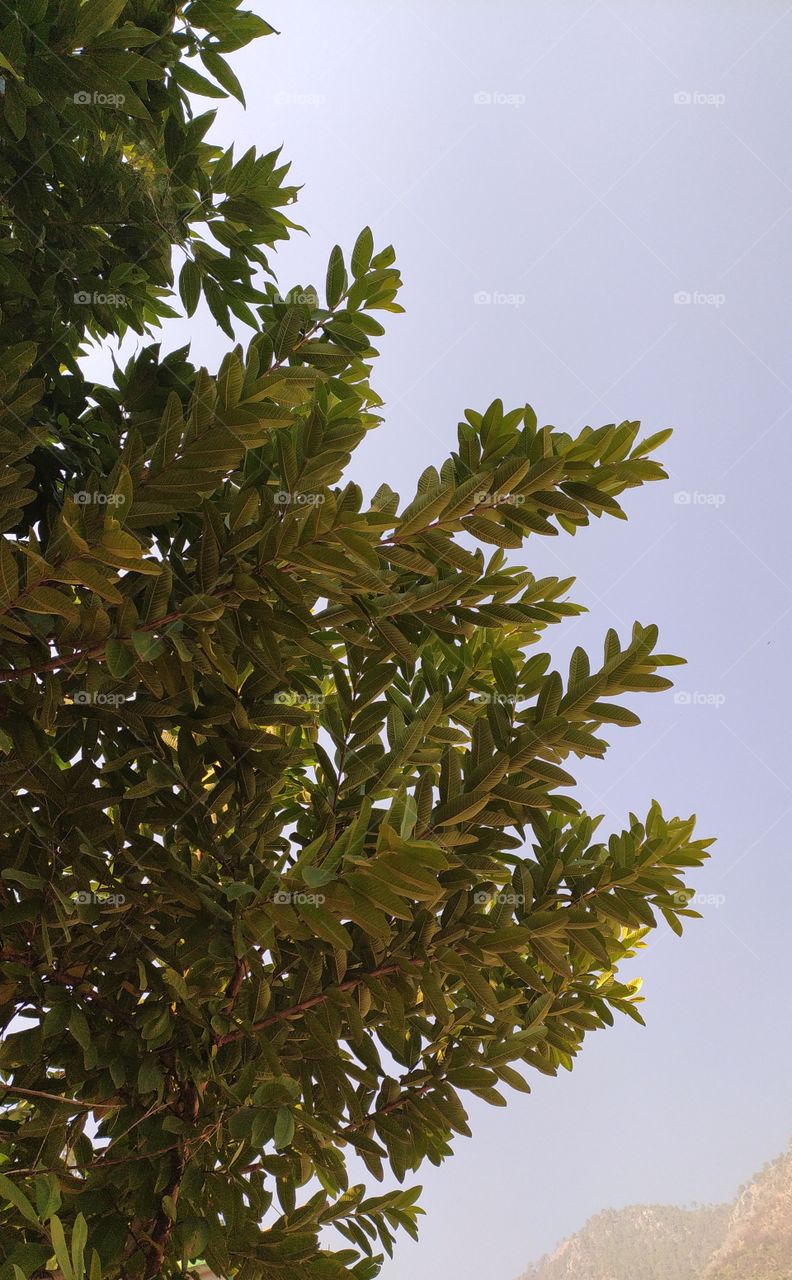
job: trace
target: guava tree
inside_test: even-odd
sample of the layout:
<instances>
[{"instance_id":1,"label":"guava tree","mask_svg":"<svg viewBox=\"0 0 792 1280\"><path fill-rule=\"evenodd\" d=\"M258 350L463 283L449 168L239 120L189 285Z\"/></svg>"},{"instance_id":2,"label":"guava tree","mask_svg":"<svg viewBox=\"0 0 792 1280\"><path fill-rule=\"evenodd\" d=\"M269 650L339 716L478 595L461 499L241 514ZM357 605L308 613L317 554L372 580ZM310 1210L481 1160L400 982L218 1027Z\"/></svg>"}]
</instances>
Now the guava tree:
<instances>
[{"instance_id":1,"label":"guava tree","mask_svg":"<svg viewBox=\"0 0 792 1280\"><path fill-rule=\"evenodd\" d=\"M268 254L289 229L293 192L277 153L235 155L208 140L213 114L194 115L196 97L243 96L226 56L270 28L230 0L29 0L0 14L1 121L0 510L0 1001L6 1033L0 1053L0 1277L18 1280L57 1268L68 1280L182 1276L202 1258L221 1276L273 1280L374 1276L399 1227L415 1233L417 1191L349 1185L347 1155L357 1152L375 1182L389 1166L400 1183L426 1160L438 1165L467 1128L465 1094L503 1106L502 1086L527 1091L526 1074L569 1069L586 1033L636 1010L638 984L616 973L662 916L677 933L687 910L684 874L707 856L690 819L665 819L657 805L604 841L576 798L568 759L604 754L603 726L638 723L619 696L668 688L654 625L606 635L601 660L576 649L566 672L554 670L541 633L578 612L567 580L536 577L506 554L531 537L576 532L596 516L623 516L618 495L664 474L634 421L570 434L539 425L530 407L466 412L453 454L424 471L406 503L384 483L371 497L344 477L352 452L381 419L370 377L382 312L400 311L394 253L364 230L348 252L333 247L323 288L275 286ZM194 367L187 347L164 355L156 338L177 297L189 315L204 301L232 345L214 373ZM79 360L89 344L132 331L147 341L108 386L89 380Z\"/></svg>"}]
</instances>

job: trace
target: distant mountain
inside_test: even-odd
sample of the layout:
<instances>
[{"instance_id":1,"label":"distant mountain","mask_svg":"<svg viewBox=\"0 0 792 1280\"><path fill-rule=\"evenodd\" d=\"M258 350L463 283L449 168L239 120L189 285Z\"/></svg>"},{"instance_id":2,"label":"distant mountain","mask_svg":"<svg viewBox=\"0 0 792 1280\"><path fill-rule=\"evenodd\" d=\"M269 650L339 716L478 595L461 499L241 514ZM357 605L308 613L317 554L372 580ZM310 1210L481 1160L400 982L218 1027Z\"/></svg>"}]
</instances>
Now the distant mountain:
<instances>
[{"instance_id":1,"label":"distant mountain","mask_svg":"<svg viewBox=\"0 0 792 1280\"><path fill-rule=\"evenodd\" d=\"M742 1189L733 1205L696 1207L636 1206L600 1213L551 1253L530 1267L519 1280L792 1280L792 1146L786 1154L768 1166Z\"/></svg>"},{"instance_id":2,"label":"distant mountain","mask_svg":"<svg viewBox=\"0 0 792 1280\"><path fill-rule=\"evenodd\" d=\"M684 1209L662 1206L634 1206L616 1211L605 1211L592 1218L582 1230L525 1272L521 1280L702 1280L703 1269L725 1237L730 1211L729 1206Z\"/></svg>"},{"instance_id":3,"label":"distant mountain","mask_svg":"<svg viewBox=\"0 0 792 1280\"><path fill-rule=\"evenodd\" d=\"M703 1273L701 1280L792 1280L792 1144L788 1153L766 1167L752 1182L742 1189L731 1214L727 1235Z\"/></svg>"}]
</instances>

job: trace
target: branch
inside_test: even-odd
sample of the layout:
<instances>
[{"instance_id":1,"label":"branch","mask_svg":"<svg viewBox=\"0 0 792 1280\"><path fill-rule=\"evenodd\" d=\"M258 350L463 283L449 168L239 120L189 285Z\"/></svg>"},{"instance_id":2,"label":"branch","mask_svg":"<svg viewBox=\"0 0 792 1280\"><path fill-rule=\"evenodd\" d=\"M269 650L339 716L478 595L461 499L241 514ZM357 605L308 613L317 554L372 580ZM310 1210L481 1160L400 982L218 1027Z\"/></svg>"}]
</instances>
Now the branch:
<instances>
[{"instance_id":1,"label":"branch","mask_svg":"<svg viewBox=\"0 0 792 1280\"><path fill-rule=\"evenodd\" d=\"M422 1096L431 1090L433 1082L429 1082L403 1095L390 1104L376 1109L369 1113L362 1119L336 1131L334 1136L343 1138L355 1131L365 1127L379 1116L386 1115L402 1108L416 1098ZM238 1173L242 1175L257 1171L267 1172L264 1167L258 1160L239 1169Z\"/></svg>"},{"instance_id":2,"label":"branch","mask_svg":"<svg viewBox=\"0 0 792 1280\"><path fill-rule=\"evenodd\" d=\"M101 1155L86 1164L63 1165L59 1167L49 1168L40 1167L9 1169L4 1167L3 1172L7 1177L36 1176L49 1173L62 1177L71 1175L76 1177L76 1171L83 1172L97 1170L101 1171L107 1167L121 1165L141 1160L152 1159L178 1149L178 1143L152 1152L137 1152L123 1157L112 1159L106 1159Z\"/></svg>"},{"instance_id":3,"label":"branch","mask_svg":"<svg viewBox=\"0 0 792 1280\"><path fill-rule=\"evenodd\" d=\"M151 1235L152 1242L147 1254L144 1274L145 1280L152 1280L160 1275L161 1267L175 1224L162 1207L157 1215ZM186 1159L182 1150L174 1150L171 1155L171 1176L162 1198L169 1196L175 1206L178 1200L181 1181L186 1167Z\"/></svg>"},{"instance_id":4,"label":"branch","mask_svg":"<svg viewBox=\"0 0 792 1280\"><path fill-rule=\"evenodd\" d=\"M375 1110L367 1114L362 1120L349 1125L338 1131L337 1136L342 1137L366 1126L380 1116L388 1114L403 1107L415 1099L422 1096L432 1088L432 1083L427 1083L401 1096L393 1102Z\"/></svg>"},{"instance_id":5,"label":"branch","mask_svg":"<svg viewBox=\"0 0 792 1280\"><path fill-rule=\"evenodd\" d=\"M305 1011L329 1000L334 993L353 990L367 979L374 979L401 971L401 963L390 963L372 971L361 973L316 995L294 1005L287 1007L247 1028L237 1028L218 1037L216 1043L221 1046L258 1032L289 1018L297 1016ZM413 958L401 962L417 967L422 966L427 962L423 959Z\"/></svg>"},{"instance_id":6,"label":"branch","mask_svg":"<svg viewBox=\"0 0 792 1280\"><path fill-rule=\"evenodd\" d=\"M14 1084L0 1084L5 1092L0 1104L5 1101L5 1095L9 1093L25 1098L39 1099L58 1103L78 1110L93 1111L106 1111L117 1110L126 1104L120 1101L110 1103L94 1102L89 1102L67 1098L47 1092L23 1088Z\"/></svg>"}]
</instances>

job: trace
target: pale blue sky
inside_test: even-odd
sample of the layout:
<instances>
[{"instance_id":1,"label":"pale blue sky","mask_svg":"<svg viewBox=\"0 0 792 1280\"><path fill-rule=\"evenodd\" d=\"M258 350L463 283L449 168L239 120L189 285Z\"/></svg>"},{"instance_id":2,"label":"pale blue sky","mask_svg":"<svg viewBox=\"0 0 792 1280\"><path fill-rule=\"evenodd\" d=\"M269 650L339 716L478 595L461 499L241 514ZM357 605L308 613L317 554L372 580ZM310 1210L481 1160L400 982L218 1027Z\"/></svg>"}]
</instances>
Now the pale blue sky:
<instances>
[{"instance_id":1,"label":"pale blue sky","mask_svg":"<svg viewBox=\"0 0 792 1280\"><path fill-rule=\"evenodd\" d=\"M606 628L656 620L666 649L689 657L677 680L688 704L669 695L639 698L642 728L614 733L608 758L581 769L587 803L613 825L657 796L668 812L699 812L701 832L719 836L713 861L694 883L713 902L681 941L662 933L636 968L646 978L646 1030L626 1021L591 1039L571 1077L536 1081L531 1098L514 1094L506 1112L472 1102L473 1140L459 1142L454 1160L424 1174L426 1218L419 1246L404 1238L384 1280L506 1280L598 1209L629 1203L726 1199L754 1169L783 1149L792 1130L788 1064L792 1050L787 972L790 905L790 688L787 672L792 604L787 523L792 394L790 272L792 161L789 144L792 7L767 0L658 0L405 1L391 3L248 0L283 33L233 57L249 107L221 106L216 136L266 150L281 143L303 190L295 217L308 228L277 255L280 285L322 281L329 250L371 223L378 244L394 242L405 281L406 316L390 318L375 383L387 399L386 424L359 449L352 472L370 493L383 478L406 494L424 465L440 462L455 443L455 425L465 407L483 408L499 394L510 407L530 400L542 421L572 427L640 417L650 433L672 424L677 434L662 452L672 479L627 496L630 525L611 521L571 538L536 539L524 551L531 568L578 575L575 593L592 611L550 640L560 661L578 641L598 649ZM205 315L169 327L168 347L192 337L195 355L214 369L227 343ZM477 304L481 292L513 298Z\"/></svg>"}]
</instances>

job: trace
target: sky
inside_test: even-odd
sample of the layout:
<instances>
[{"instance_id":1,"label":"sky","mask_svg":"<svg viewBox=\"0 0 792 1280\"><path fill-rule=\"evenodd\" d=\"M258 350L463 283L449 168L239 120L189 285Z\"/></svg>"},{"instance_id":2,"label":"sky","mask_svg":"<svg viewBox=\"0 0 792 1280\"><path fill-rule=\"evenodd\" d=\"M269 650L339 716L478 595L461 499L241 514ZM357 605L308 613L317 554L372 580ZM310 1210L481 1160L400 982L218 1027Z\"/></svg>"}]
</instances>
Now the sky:
<instances>
[{"instance_id":1,"label":"sky","mask_svg":"<svg viewBox=\"0 0 792 1280\"><path fill-rule=\"evenodd\" d=\"M536 572L578 577L572 595L590 611L547 634L557 666L579 642L598 655L606 628L657 622L665 650L687 656L674 692L637 698L641 728L614 731L607 758L578 765L583 802L614 828L658 798L668 814L698 813L700 833L717 837L712 859L694 881L702 916L679 940L664 929L630 970L645 977L644 1029L626 1019L589 1039L571 1075L535 1081L531 1097L513 1093L506 1111L471 1101L473 1139L458 1141L453 1160L422 1175L426 1214L418 1246L403 1238L383 1280L509 1280L598 1210L633 1203L721 1202L784 1148L792 1131L788 1065L792 1049L787 972L792 874L788 833L792 802L789 655L792 601L787 515L792 407L790 255L792 232L792 152L788 149L792 7L771 1L547 0L351 2L247 0L281 32L231 57L249 105L222 104L213 136L242 150L282 145L302 189L294 217L305 227L274 258L281 288L323 281L329 251L370 223L378 246L393 242L404 279L404 316L389 316L373 383L386 399L385 424L359 448L349 472L370 495L383 479L408 497L422 468L448 455L464 408L484 409L497 395L511 408L530 401L541 421L570 431L640 417L648 434L673 425L674 439L660 451L671 478L625 495L630 522L598 522L575 537L530 539L521 557ZM192 340L194 356L215 370L228 343L205 313L168 325L166 347Z\"/></svg>"}]
</instances>

